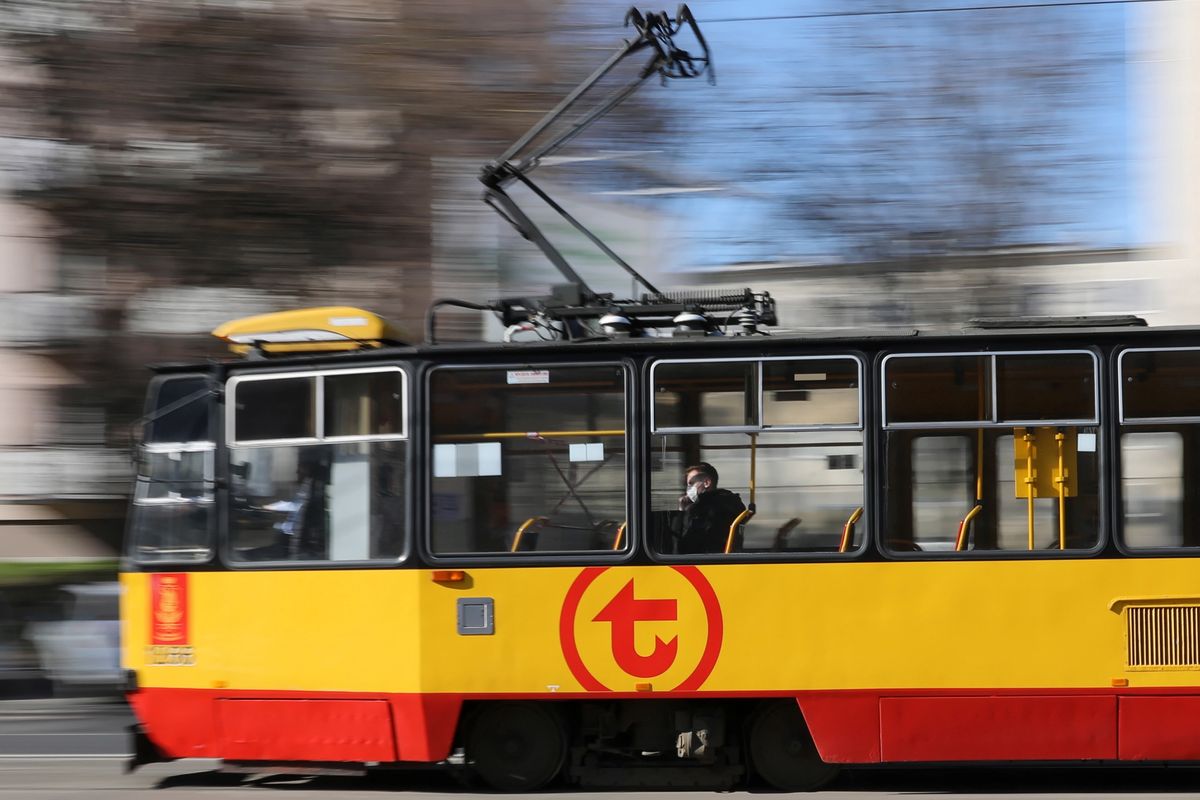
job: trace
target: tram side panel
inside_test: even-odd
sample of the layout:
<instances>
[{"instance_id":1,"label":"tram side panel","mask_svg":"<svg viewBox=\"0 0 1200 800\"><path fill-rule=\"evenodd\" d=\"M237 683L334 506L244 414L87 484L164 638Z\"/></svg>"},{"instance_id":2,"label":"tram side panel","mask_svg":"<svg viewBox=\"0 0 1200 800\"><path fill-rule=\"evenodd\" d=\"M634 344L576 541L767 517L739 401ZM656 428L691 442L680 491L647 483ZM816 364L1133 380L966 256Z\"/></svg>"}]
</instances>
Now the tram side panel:
<instances>
[{"instance_id":1,"label":"tram side panel","mask_svg":"<svg viewBox=\"0 0 1200 800\"><path fill-rule=\"evenodd\" d=\"M138 671L133 706L161 748L172 756L305 760L440 760L448 755L460 705L467 700L536 700L796 697L825 760L842 762L1028 759L1196 758L1198 737L1177 707L1200 699L1192 671L1130 669L1122 598L1186 596L1191 582L1188 559L1094 560L1072 561L523 568L466 569L462 582L435 582L433 572L416 570L212 572L125 575L126 665ZM186 594L164 605L162 580L182 576ZM487 619L463 608L490 606L490 630L471 630L470 621ZM319 746L321 739L341 738L338 746Z\"/></svg>"}]
</instances>

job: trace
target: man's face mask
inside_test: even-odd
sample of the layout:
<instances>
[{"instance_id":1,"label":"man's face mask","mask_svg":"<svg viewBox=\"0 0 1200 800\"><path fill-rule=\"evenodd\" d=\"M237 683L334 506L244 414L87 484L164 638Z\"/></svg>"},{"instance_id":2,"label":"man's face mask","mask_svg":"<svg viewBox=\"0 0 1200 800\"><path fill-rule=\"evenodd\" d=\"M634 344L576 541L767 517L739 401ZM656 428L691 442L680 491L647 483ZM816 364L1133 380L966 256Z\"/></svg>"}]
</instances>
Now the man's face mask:
<instances>
[{"instance_id":1,"label":"man's face mask","mask_svg":"<svg viewBox=\"0 0 1200 800\"><path fill-rule=\"evenodd\" d=\"M687 496L691 502L695 503L700 495L700 488L698 483L692 483L687 486L686 492Z\"/></svg>"}]
</instances>

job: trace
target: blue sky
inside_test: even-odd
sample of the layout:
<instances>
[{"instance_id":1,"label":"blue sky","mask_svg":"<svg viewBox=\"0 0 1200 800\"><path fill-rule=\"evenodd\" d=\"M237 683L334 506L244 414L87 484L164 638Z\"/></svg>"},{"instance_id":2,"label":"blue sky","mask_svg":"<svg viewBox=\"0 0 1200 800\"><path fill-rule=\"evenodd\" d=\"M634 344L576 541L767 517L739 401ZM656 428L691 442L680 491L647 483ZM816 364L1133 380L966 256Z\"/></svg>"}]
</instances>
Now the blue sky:
<instances>
[{"instance_id":1,"label":"blue sky","mask_svg":"<svg viewBox=\"0 0 1200 800\"><path fill-rule=\"evenodd\" d=\"M711 266L744 260L854 261L866 240L905 231L933 238L1001 221L1000 243L1093 247L1138 245L1147 237L1139 227L1127 94L1127 28L1137 8L1122 4L850 17L732 21L736 19L852 11L1005 5L1004 0L853 0L701 0L691 4L714 53L718 85L695 81L645 85L642 95L674 117L680 129L653 163L661 184L719 190L636 200L673 217L681 266ZM588 8L589 20L620 19L628 4L603 2ZM819 219L832 208L834 220Z\"/></svg>"}]
</instances>

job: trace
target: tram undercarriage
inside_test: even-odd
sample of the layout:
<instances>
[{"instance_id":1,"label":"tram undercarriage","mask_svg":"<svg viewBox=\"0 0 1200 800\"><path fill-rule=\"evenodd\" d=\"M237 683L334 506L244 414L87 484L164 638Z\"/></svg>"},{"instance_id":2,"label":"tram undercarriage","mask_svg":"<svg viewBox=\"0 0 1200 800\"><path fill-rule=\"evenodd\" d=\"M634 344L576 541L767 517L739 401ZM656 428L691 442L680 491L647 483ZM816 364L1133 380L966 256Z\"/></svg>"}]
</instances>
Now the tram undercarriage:
<instances>
[{"instance_id":1,"label":"tram undercarriage","mask_svg":"<svg viewBox=\"0 0 1200 800\"><path fill-rule=\"evenodd\" d=\"M564 782L583 787L687 787L730 788L742 782L746 774L742 727L752 707L733 704L663 700L643 702L491 703L464 710L462 739L468 764L484 783L502 789L522 789L527 782L539 782L560 776Z\"/></svg>"}]
</instances>

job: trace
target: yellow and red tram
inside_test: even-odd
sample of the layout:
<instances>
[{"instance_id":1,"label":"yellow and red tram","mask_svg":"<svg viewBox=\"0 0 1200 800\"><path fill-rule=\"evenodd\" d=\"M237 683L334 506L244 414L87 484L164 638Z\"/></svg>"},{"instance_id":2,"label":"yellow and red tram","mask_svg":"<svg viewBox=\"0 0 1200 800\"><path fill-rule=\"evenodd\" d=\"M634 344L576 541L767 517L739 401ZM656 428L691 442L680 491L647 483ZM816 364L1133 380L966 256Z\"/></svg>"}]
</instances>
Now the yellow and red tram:
<instances>
[{"instance_id":1,"label":"yellow and red tram","mask_svg":"<svg viewBox=\"0 0 1200 800\"><path fill-rule=\"evenodd\" d=\"M819 786L842 764L1008 761L1198 761L1200 752L1200 587L1194 571L1200 540L1200 333L1110 322L1100 327L981 328L891 336L617 338L571 343L367 347L341 352L297 341L270 358L162 369L152 382L123 576L123 655L139 725L139 759L204 757L257 766L463 762L496 788L529 789L559 777L578 784L733 785L754 774L783 789ZM720 484L753 503L718 552L681 553L670 531L688 465L704 461L720 469ZM334 332L349 319L375 327L345 340L382 339L383 324L354 308L306 312Z\"/></svg>"},{"instance_id":2,"label":"yellow and red tram","mask_svg":"<svg viewBox=\"0 0 1200 800\"><path fill-rule=\"evenodd\" d=\"M1200 761L1200 408L1200 330L1152 330L1132 319L1021 320L957 330L757 336L775 318L770 298L747 291L672 299L600 245L649 291L635 302L592 291L504 191L518 181L549 202L528 172L616 102L605 101L547 144L533 144L584 92L579 89L483 173L487 200L547 254L572 285L546 299L434 303L424 345L412 345L380 318L355 308L309 309L232 322L214 332L248 358L161 368L150 384L122 577L123 660L137 719L135 762L202 756L261 770L461 763L496 789L534 789L558 778L577 785L733 786L753 776L782 789L815 788L846 764L1015 761L1122 762ZM629 14L637 33L583 88L635 51L652 55L637 79L695 77L709 70L708 49L685 6L677 16ZM437 345L433 311L445 305L498 312L516 342ZM703 548L690 538L707 493L723 492L736 517L708 514ZM671 37L688 27L700 45L695 55L677 48ZM522 330L555 339L520 343Z\"/></svg>"}]
</instances>

